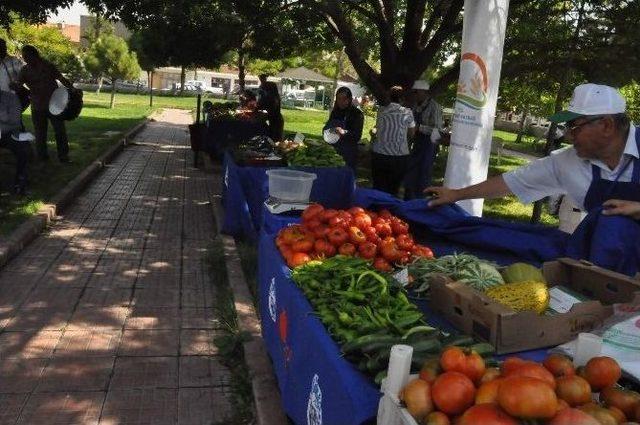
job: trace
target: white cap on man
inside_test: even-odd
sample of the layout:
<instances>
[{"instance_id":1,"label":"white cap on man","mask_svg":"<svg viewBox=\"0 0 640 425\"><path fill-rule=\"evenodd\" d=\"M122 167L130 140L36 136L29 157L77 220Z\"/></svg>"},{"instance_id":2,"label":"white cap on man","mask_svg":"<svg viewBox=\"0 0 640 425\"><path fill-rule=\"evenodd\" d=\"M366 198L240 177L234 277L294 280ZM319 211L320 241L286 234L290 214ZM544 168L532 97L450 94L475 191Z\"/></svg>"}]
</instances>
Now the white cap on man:
<instances>
[{"instance_id":1,"label":"white cap on man","mask_svg":"<svg viewBox=\"0 0 640 425\"><path fill-rule=\"evenodd\" d=\"M615 88L608 86L589 83L580 85L575 88L567 110L560 111L548 118L553 122L568 122L584 116L613 115L626 112L626 104L625 100L619 92Z\"/></svg>"},{"instance_id":2,"label":"white cap on man","mask_svg":"<svg viewBox=\"0 0 640 425\"><path fill-rule=\"evenodd\" d=\"M426 91L430 89L430 85L428 81L422 80L416 80L413 85L412 90L422 90Z\"/></svg>"}]
</instances>

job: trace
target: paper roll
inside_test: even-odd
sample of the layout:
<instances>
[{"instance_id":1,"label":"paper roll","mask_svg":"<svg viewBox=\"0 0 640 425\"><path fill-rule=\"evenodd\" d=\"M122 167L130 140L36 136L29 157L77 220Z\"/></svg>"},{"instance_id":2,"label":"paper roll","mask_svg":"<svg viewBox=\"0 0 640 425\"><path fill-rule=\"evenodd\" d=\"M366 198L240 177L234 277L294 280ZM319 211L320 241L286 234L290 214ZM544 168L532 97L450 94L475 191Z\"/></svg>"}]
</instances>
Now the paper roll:
<instances>
[{"instance_id":1,"label":"paper roll","mask_svg":"<svg viewBox=\"0 0 640 425\"><path fill-rule=\"evenodd\" d=\"M397 397L400 391L408 382L412 358L413 347L406 345L395 345L391 348L386 381L386 385L384 389L384 393Z\"/></svg>"}]
</instances>

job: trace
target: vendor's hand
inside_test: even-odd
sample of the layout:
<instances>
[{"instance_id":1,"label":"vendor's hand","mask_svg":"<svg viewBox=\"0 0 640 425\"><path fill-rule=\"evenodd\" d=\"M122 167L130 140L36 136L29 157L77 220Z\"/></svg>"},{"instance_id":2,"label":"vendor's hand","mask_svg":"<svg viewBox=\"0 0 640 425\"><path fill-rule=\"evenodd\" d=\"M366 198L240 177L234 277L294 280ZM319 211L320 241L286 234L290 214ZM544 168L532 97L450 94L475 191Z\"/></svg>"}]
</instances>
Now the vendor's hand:
<instances>
[{"instance_id":1,"label":"vendor's hand","mask_svg":"<svg viewBox=\"0 0 640 425\"><path fill-rule=\"evenodd\" d=\"M338 134L342 136L342 135L346 134L346 130L345 130L341 127L336 127L335 130Z\"/></svg>"},{"instance_id":2,"label":"vendor's hand","mask_svg":"<svg viewBox=\"0 0 640 425\"><path fill-rule=\"evenodd\" d=\"M636 220L640 220L640 202L631 201L623 200L614 199L606 201L603 205L604 207L603 214L606 215L621 215L628 216Z\"/></svg>"},{"instance_id":3,"label":"vendor's hand","mask_svg":"<svg viewBox=\"0 0 640 425\"><path fill-rule=\"evenodd\" d=\"M457 192L455 189L451 189L444 187L429 187L423 191L424 193L432 196L434 198L428 202L428 206L431 208L442 205L454 203L458 200L457 196Z\"/></svg>"}]
</instances>

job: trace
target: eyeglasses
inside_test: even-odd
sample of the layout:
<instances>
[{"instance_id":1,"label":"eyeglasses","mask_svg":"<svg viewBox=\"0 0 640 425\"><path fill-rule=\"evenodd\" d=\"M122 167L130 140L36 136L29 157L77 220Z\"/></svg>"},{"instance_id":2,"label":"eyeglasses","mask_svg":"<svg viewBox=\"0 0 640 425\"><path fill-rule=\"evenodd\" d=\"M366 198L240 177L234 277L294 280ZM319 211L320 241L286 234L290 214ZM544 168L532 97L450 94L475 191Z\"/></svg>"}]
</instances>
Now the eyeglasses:
<instances>
[{"instance_id":1,"label":"eyeglasses","mask_svg":"<svg viewBox=\"0 0 640 425\"><path fill-rule=\"evenodd\" d=\"M576 134L577 130L586 125L600 120L604 118L603 116L598 116L589 119L579 124L573 125L568 125L565 130L565 134L566 133ZM566 123L569 124L571 123Z\"/></svg>"}]
</instances>

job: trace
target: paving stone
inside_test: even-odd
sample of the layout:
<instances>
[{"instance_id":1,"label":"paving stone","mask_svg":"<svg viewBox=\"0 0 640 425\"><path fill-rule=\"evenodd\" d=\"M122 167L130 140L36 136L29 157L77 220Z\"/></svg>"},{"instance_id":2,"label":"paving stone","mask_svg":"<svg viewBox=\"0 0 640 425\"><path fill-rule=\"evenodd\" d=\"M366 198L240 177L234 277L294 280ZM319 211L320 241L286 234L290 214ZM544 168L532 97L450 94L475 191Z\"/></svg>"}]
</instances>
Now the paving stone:
<instances>
[{"instance_id":1,"label":"paving stone","mask_svg":"<svg viewBox=\"0 0 640 425\"><path fill-rule=\"evenodd\" d=\"M133 288L137 278L138 274L140 258L117 258L108 256L101 258L92 274L90 279L87 284L88 287L99 288Z\"/></svg>"},{"instance_id":2,"label":"paving stone","mask_svg":"<svg viewBox=\"0 0 640 425\"><path fill-rule=\"evenodd\" d=\"M134 330L126 329L124 333L118 354L120 356L174 356L178 355L179 335L177 330Z\"/></svg>"},{"instance_id":3,"label":"paving stone","mask_svg":"<svg viewBox=\"0 0 640 425\"><path fill-rule=\"evenodd\" d=\"M13 316L12 320L6 325L5 330L10 331L16 331L59 330L63 330L67 324L72 312L71 308L64 309L47 307L48 308L32 307L18 309Z\"/></svg>"},{"instance_id":4,"label":"paving stone","mask_svg":"<svg viewBox=\"0 0 640 425\"><path fill-rule=\"evenodd\" d=\"M78 308L90 307L129 306L133 291L131 289L105 288L95 288L87 287L79 301Z\"/></svg>"},{"instance_id":5,"label":"paving stone","mask_svg":"<svg viewBox=\"0 0 640 425\"><path fill-rule=\"evenodd\" d=\"M69 239L54 237L43 235L32 242L22 250L19 257L22 258L30 258L37 257L50 259L54 259L62 252L69 242Z\"/></svg>"},{"instance_id":6,"label":"paving stone","mask_svg":"<svg viewBox=\"0 0 640 425\"><path fill-rule=\"evenodd\" d=\"M0 335L0 359L11 358L46 358L50 357L61 338L62 331L42 331L4 332Z\"/></svg>"},{"instance_id":7,"label":"paving stone","mask_svg":"<svg viewBox=\"0 0 640 425\"><path fill-rule=\"evenodd\" d=\"M104 406L100 422L101 425L117 425L121 424L134 425L174 425L177 420L177 389L135 389L133 390L117 390L109 391Z\"/></svg>"},{"instance_id":8,"label":"paving stone","mask_svg":"<svg viewBox=\"0 0 640 425\"><path fill-rule=\"evenodd\" d=\"M209 356L218 354L218 349L214 342L215 337L220 336L220 332L215 330L197 330L185 329L180 331L180 355L202 355Z\"/></svg>"},{"instance_id":9,"label":"paving stone","mask_svg":"<svg viewBox=\"0 0 640 425\"><path fill-rule=\"evenodd\" d=\"M135 305L125 323L125 329L149 330L172 329L179 329L180 325L180 315L177 307L159 307L139 305Z\"/></svg>"},{"instance_id":10,"label":"paving stone","mask_svg":"<svg viewBox=\"0 0 640 425\"><path fill-rule=\"evenodd\" d=\"M147 288L136 289L134 293L134 304L138 306L177 307L180 305L180 293L178 290L171 288L163 288L161 285Z\"/></svg>"},{"instance_id":11,"label":"paving stone","mask_svg":"<svg viewBox=\"0 0 640 425\"><path fill-rule=\"evenodd\" d=\"M29 393L34 390L49 359L35 359L3 359L0 363L0 393ZM0 412L4 411L4 405L0 403L1 408ZM3 423L0 419L0 424Z\"/></svg>"},{"instance_id":12,"label":"paving stone","mask_svg":"<svg viewBox=\"0 0 640 425\"><path fill-rule=\"evenodd\" d=\"M6 308L10 308L12 309L20 305L24 300L28 298L29 293L36 284L37 279L30 281L25 281L21 280L22 274L18 273L10 273L4 272L0 274L0 311Z\"/></svg>"},{"instance_id":13,"label":"paving stone","mask_svg":"<svg viewBox=\"0 0 640 425\"><path fill-rule=\"evenodd\" d=\"M67 330L61 338L54 355L56 357L105 357L115 355L123 332L117 330L99 329L97 330Z\"/></svg>"},{"instance_id":14,"label":"paving stone","mask_svg":"<svg viewBox=\"0 0 640 425\"><path fill-rule=\"evenodd\" d=\"M180 388L179 393L179 425L226 424L231 421L233 414L233 408L222 387L216 387L212 388Z\"/></svg>"},{"instance_id":15,"label":"paving stone","mask_svg":"<svg viewBox=\"0 0 640 425\"><path fill-rule=\"evenodd\" d=\"M179 356L180 363L179 374L179 383L180 387L199 387L226 386L230 385L231 377L231 371L221 363L217 357L213 356Z\"/></svg>"},{"instance_id":16,"label":"paving stone","mask_svg":"<svg viewBox=\"0 0 640 425\"><path fill-rule=\"evenodd\" d=\"M14 425L18 419L21 411L27 400L28 394L0 394L0 406L3 406L0 410L0 425Z\"/></svg>"},{"instance_id":17,"label":"paving stone","mask_svg":"<svg viewBox=\"0 0 640 425\"><path fill-rule=\"evenodd\" d=\"M178 388L178 357L117 357L114 372L110 386L110 390L121 389L163 388Z\"/></svg>"},{"instance_id":18,"label":"paving stone","mask_svg":"<svg viewBox=\"0 0 640 425\"><path fill-rule=\"evenodd\" d=\"M61 271L49 270L41 279L38 284L42 287L55 287L78 288L84 288L91 276L91 272L81 271Z\"/></svg>"},{"instance_id":19,"label":"paving stone","mask_svg":"<svg viewBox=\"0 0 640 425\"><path fill-rule=\"evenodd\" d=\"M106 390L113 370L114 362L114 357L97 357L93 358L56 358L52 359L45 369L35 392L87 391L100 390Z\"/></svg>"},{"instance_id":20,"label":"paving stone","mask_svg":"<svg viewBox=\"0 0 640 425\"><path fill-rule=\"evenodd\" d=\"M20 425L94 425L98 423L101 407L105 396L105 392L62 392L58 393L44 393L34 394L30 396L20 416L18 423Z\"/></svg>"},{"instance_id":21,"label":"paving stone","mask_svg":"<svg viewBox=\"0 0 640 425\"><path fill-rule=\"evenodd\" d=\"M53 259L49 258L38 257L34 258L18 256L10 261L3 269L3 272L8 273L13 273L34 275L43 274L49 266L53 263Z\"/></svg>"},{"instance_id":22,"label":"paving stone","mask_svg":"<svg viewBox=\"0 0 640 425\"><path fill-rule=\"evenodd\" d=\"M23 308L52 308L71 311L79 299L82 292L82 288L49 287L44 286L42 287L36 287L28 296L24 301Z\"/></svg>"},{"instance_id":23,"label":"paving stone","mask_svg":"<svg viewBox=\"0 0 640 425\"><path fill-rule=\"evenodd\" d=\"M179 291L180 289L181 279L180 274L177 270L168 272L155 270L141 269L138 275L138 278L136 282L136 289L145 289L159 287L166 288L164 289Z\"/></svg>"},{"instance_id":24,"label":"paving stone","mask_svg":"<svg viewBox=\"0 0 640 425\"><path fill-rule=\"evenodd\" d=\"M214 293L212 288L207 286L196 288L184 288L181 295L181 306L184 308L212 308L215 303Z\"/></svg>"},{"instance_id":25,"label":"paving stone","mask_svg":"<svg viewBox=\"0 0 640 425\"><path fill-rule=\"evenodd\" d=\"M184 329L215 329L221 327L220 321L216 316L215 310L212 308L181 308L181 327Z\"/></svg>"},{"instance_id":26,"label":"paving stone","mask_svg":"<svg viewBox=\"0 0 640 425\"><path fill-rule=\"evenodd\" d=\"M130 313L131 309L128 307L117 306L103 307L97 307L85 307L76 309L69 322L67 329L70 330L95 329L121 329L124 324L127 317Z\"/></svg>"}]
</instances>

